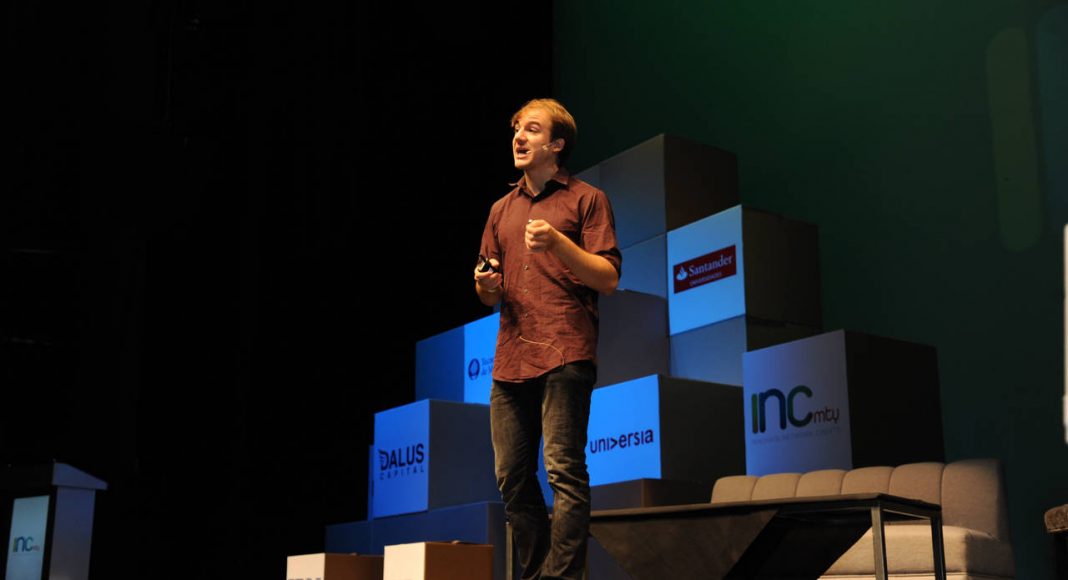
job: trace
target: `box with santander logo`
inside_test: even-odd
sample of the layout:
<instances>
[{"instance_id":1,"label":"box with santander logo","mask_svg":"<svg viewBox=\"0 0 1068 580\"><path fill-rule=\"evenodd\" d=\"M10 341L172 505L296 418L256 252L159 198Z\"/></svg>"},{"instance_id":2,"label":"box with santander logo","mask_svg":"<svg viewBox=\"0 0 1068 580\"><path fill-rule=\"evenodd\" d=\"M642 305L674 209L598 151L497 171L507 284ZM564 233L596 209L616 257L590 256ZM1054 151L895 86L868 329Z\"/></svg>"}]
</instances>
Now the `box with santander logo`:
<instances>
[{"instance_id":1,"label":"box with santander logo","mask_svg":"<svg viewBox=\"0 0 1068 580\"><path fill-rule=\"evenodd\" d=\"M736 206L669 232L667 236L667 266L664 272L667 280L668 320L671 345L671 375L679 377L737 385L742 383L742 353L817 334L821 328L819 251L816 226L745 206Z\"/></svg>"}]
</instances>

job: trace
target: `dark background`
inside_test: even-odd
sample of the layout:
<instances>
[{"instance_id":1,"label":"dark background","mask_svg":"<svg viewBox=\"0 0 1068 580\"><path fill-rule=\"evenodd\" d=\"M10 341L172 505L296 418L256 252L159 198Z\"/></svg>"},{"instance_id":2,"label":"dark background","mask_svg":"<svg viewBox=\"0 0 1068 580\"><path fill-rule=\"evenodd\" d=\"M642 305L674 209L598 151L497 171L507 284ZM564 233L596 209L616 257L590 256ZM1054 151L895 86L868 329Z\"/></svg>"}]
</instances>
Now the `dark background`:
<instances>
[{"instance_id":1,"label":"dark background","mask_svg":"<svg viewBox=\"0 0 1068 580\"><path fill-rule=\"evenodd\" d=\"M0 370L5 400L0 442L3 463L66 461L110 483L99 497L92 569L93 578L282 578L286 554L322 551L323 525L366 517L366 467L373 413L414 399L414 342L488 313L472 293L470 273L489 206L517 176L511 166L509 117L526 99L550 94L551 6L501 2L483 7L251 2L45 3L15 0L5 7L6 162L0 205L4 243L0 298Z\"/></svg>"},{"instance_id":2,"label":"dark background","mask_svg":"<svg viewBox=\"0 0 1068 580\"><path fill-rule=\"evenodd\" d=\"M937 347L946 460L994 456L1004 462L1017 578L1050 578L1051 546L1043 524L1043 511L1068 502L1068 451L1063 424L1064 367L1064 226L1068 221L1068 6L1064 0L1013 0L856 2L847 0L680 1L666 6L627 0L555 3L553 87L586 132L573 161L576 168L591 164L664 131L722 147L737 153L742 203L817 224L819 232L823 329L845 328ZM910 416L887 417L892 425L908 428Z\"/></svg>"},{"instance_id":3,"label":"dark background","mask_svg":"<svg viewBox=\"0 0 1068 580\"><path fill-rule=\"evenodd\" d=\"M1068 500L1068 457L1061 415L1064 378L1062 229L1068 215L1068 4L1062 0L859 3L845 0L736 2L687 0L666 6L631 0L444 6L315 7L282 2L161 2L58 5L11 0L3 12L6 168L0 202L4 249L0 290L0 370L5 400L0 447L5 462L65 460L111 483L101 496L93 564L94 578L281 577L285 554L321 550L323 524L363 518L371 413L412 400L414 342L486 314L470 291L470 269L488 207L515 177L508 151L508 116L530 96L556 95L576 114L581 136L571 169L579 170L665 131L737 152L743 203L818 225L825 330L847 328L938 347L947 460L997 456L1005 465L1018 578L1049 578L1050 556L1041 513Z\"/></svg>"}]
</instances>

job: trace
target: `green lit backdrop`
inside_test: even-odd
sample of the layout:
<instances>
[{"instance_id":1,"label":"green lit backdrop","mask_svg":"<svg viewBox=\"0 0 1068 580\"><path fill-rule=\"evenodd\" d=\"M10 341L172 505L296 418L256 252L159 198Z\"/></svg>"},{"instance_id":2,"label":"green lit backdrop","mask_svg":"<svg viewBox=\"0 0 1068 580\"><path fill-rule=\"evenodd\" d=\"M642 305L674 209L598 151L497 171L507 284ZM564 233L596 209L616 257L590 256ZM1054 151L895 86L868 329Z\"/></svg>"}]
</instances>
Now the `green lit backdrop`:
<instances>
[{"instance_id":1,"label":"green lit backdrop","mask_svg":"<svg viewBox=\"0 0 1068 580\"><path fill-rule=\"evenodd\" d=\"M664 131L732 150L738 155L743 203L818 224L825 329L845 328L929 344L938 347L947 460L993 456L1005 461L1018 578L1041 578L1050 575L1049 541L1041 521L1044 509L1068 502L1068 455L1061 418L1063 387L1063 277L1061 228L1068 218L1068 3L1036 0L949 2L735 1L597 2L569 0L554 5L554 92L579 120L580 144L571 167L581 169Z\"/></svg>"}]
</instances>

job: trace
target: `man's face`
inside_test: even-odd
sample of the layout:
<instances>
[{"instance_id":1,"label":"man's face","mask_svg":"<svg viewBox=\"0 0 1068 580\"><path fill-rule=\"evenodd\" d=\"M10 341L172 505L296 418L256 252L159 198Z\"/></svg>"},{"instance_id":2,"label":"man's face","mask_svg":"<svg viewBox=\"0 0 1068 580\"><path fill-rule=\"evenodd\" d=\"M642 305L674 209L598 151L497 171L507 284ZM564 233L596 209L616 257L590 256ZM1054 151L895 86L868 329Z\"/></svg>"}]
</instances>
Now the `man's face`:
<instances>
[{"instance_id":1,"label":"man's face","mask_svg":"<svg viewBox=\"0 0 1068 580\"><path fill-rule=\"evenodd\" d=\"M552 143L551 134L551 118L547 112L537 107L523 112L514 127L513 145L513 154L514 164L516 168L524 171L549 166L556 162L556 157L560 142Z\"/></svg>"}]
</instances>

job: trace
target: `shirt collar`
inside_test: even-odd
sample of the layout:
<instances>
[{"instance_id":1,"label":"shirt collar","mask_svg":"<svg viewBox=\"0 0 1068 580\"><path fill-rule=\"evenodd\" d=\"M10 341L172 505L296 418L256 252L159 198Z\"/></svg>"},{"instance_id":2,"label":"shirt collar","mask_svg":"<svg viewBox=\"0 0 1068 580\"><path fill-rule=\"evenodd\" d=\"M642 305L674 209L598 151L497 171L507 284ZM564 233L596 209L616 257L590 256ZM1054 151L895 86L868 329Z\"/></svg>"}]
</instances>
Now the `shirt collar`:
<instances>
[{"instance_id":1,"label":"shirt collar","mask_svg":"<svg viewBox=\"0 0 1068 580\"><path fill-rule=\"evenodd\" d=\"M566 169L561 167L546 183L545 189L537 196L532 195L526 190L525 182L522 176L515 182L508 184L515 188L514 192L518 195L524 194L534 199L541 199L560 189L566 189L569 179L569 173Z\"/></svg>"}]
</instances>

